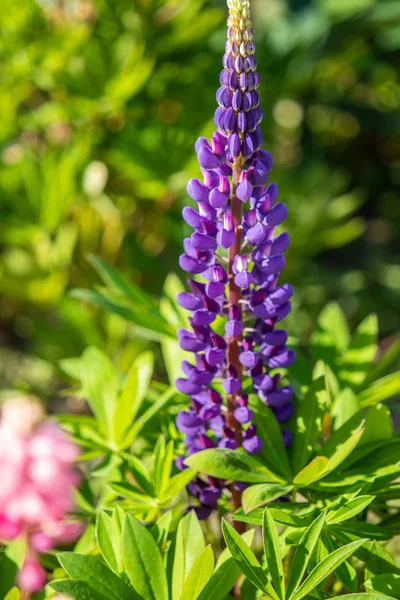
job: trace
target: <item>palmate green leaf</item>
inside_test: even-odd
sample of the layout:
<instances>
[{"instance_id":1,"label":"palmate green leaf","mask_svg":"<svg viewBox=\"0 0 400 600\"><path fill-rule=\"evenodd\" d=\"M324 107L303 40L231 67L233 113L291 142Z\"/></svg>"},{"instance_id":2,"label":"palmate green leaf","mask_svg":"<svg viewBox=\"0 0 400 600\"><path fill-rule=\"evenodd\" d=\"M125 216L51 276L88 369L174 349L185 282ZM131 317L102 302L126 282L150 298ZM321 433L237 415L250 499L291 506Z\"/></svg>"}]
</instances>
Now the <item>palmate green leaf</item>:
<instances>
[{"instance_id":1,"label":"palmate green leaf","mask_svg":"<svg viewBox=\"0 0 400 600\"><path fill-rule=\"evenodd\" d=\"M277 475L265 467L262 463L245 453L240 451L224 449L207 449L192 455L185 460L186 465L200 472L216 477L229 480L240 481L251 483L274 482L278 482L282 483L282 479Z\"/></svg>"},{"instance_id":2,"label":"palmate green leaf","mask_svg":"<svg viewBox=\"0 0 400 600\"><path fill-rule=\"evenodd\" d=\"M128 513L123 530L123 558L126 572L133 587L143 600L168 600L168 587L167 578L163 563L162 557L158 547L151 533L136 519Z\"/></svg>"},{"instance_id":3,"label":"palmate green leaf","mask_svg":"<svg viewBox=\"0 0 400 600\"><path fill-rule=\"evenodd\" d=\"M219 557L213 574L200 595L198 600L225 600L229 593L233 588L241 573L241 572L231 555L229 548L225 548ZM254 537L255 530L249 530L242 535L242 538L250 547Z\"/></svg>"},{"instance_id":4,"label":"palmate green leaf","mask_svg":"<svg viewBox=\"0 0 400 600\"><path fill-rule=\"evenodd\" d=\"M326 578L331 573L344 561L350 556L368 540L358 540L338 549L330 554L319 563L312 571L304 582L300 586L295 593L290 596L289 600L300 600L315 589L319 584L323 582Z\"/></svg>"},{"instance_id":5,"label":"palmate green leaf","mask_svg":"<svg viewBox=\"0 0 400 600\"><path fill-rule=\"evenodd\" d=\"M375 381L366 389L359 394L360 404L361 407L368 407L389 399L399 394L400 392L400 372L396 372Z\"/></svg>"},{"instance_id":6,"label":"palmate green leaf","mask_svg":"<svg viewBox=\"0 0 400 600\"><path fill-rule=\"evenodd\" d=\"M222 529L225 541L237 565L243 574L260 590L267 594L274 600L280 600L271 584L270 580L263 570L254 554L233 527L223 520L222 525Z\"/></svg>"},{"instance_id":7,"label":"palmate green leaf","mask_svg":"<svg viewBox=\"0 0 400 600\"><path fill-rule=\"evenodd\" d=\"M262 526L263 536L264 553L266 560L268 569L276 592L281 600L285 599L285 587L284 572L279 539L277 532L275 523L267 507L263 514L263 528Z\"/></svg>"},{"instance_id":8,"label":"palmate green leaf","mask_svg":"<svg viewBox=\"0 0 400 600\"><path fill-rule=\"evenodd\" d=\"M196 560L205 548L205 543L203 533L198 519L194 511L190 511L179 523L172 549L168 554L168 566L170 589L170 600L179 600L182 592L185 581Z\"/></svg>"},{"instance_id":9,"label":"palmate green leaf","mask_svg":"<svg viewBox=\"0 0 400 600\"><path fill-rule=\"evenodd\" d=\"M290 570L289 578L287 586L287 598L291 597L301 583L312 555L319 541L325 521L325 513L322 513L307 529L304 533L297 547Z\"/></svg>"},{"instance_id":10,"label":"palmate green leaf","mask_svg":"<svg viewBox=\"0 0 400 600\"><path fill-rule=\"evenodd\" d=\"M280 428L275 416L271 409L266 406L258 397L250 396L251 404L251 408L254 414L254 420L257 424L257 430L258 434L262 440L263 446L259 456L272 470L286 479L291 480L292 474L291 468L286 449L284 445Z\"/></svg>"},{"instance_id":11,"label":"palmate green leaf","mask_svg":"<svg viewBox=\"0 0 400 600\"><path fill-rule=\"evenodd\" d=\"M186 580L185 580L180 598L180 600L197 600L205 586L212 576L214 568L214 555L211 546L207 546L202 552L193 565Z\"/></svg>"},{"instance_id":12,"label":"palmate green leaf","mask_svg":"<svg viewBox=\"0 0 400 600\"><path fill-rule=\"evenodd\" d=\"M360 324L355 333L349 347L342 360L339 375L340 379L355 389L362 385L366 378L371 364L376 356L377 348L378 324L376 315L370 315Z\"/></svg>"},{"instance_id":13,"label":"palmate green leaf","mask_svg":"<svg viewBox=\"0 0 400 600\"><path fill-rule=\"evenodd\" d=\"M298 473L307 463L312 453L316 441L321 431L323 413L324 415L326 397L325 380L323 376L314 381L303 398L299 401L295 416L296 427L291 452L292 467L294 473Z\"/></svg>"},{"instance_id":14,"label":"palmate green leaf","mask_svg":"<svg viewBox=\"0 0 400 600\"><path fill-rule=\"evenodd\" d=\"M138 356L135 360L128 373L122 390L118 397L113 415L113 438L118 445L123 441L125 432L131 425L140 409L149 387L154 367L154 358L152 352L147 352Z\"/></svg>"},{"instance_id":15,"label":"palmate green leaf","mask_svg":"<svg viewBox=\"0 0 400 600\"><path fill-rule=\"evenodd\" d=\"M347 502L344 505L340 505L330 510L327 514L327 524L335 524L340 523L349 519L353 517L361 512L374 500L375 496L370 496L367 495L363 496L359 496Z\"/></svg>"},{"instance_id":16,"label":"palmate green leaf","mask_svg":"<svg viewBox=\"0 0 400 600\"><path fill-rule=\"evenodd\" d=\"M385 574L377 575L368 580L364 584L365 588L369 591L375 591L383 593L392 595L396 598L400 598L400 574L394 573L387 573Z\"/></svg>"},{"instance_id":17,"label":"palmate green leaf","mask_svg":"<svg viewBox=\"0 0 400 600\"><path fill-rule=\"evenodd\" d=\"M242 503L245 513L249 513L256 508L263 506L279 497L285 496L290 493L293 488L293 485L288 485L286 486L274 483L270 484L266 483L267 484L258 484L247 487L243 493Z\"/></svg>"},{"instance_id":18,"label":"palmate green leaf","mask_svg":"<svg viewBox=\"0 0 400 600\"><path fill-rule=\"evenodd\" d=\"M92 597L110 600L140 600L140 598L126 583L112 572L103 562L92 556L85 555L69 552L57 554L59 562L70 578L86 584L90 588L91 594L96 594Z\"/></svg>"},{"instance_id":19,"label":"palmate green leaf","mask_svg":"<svg viewBox=\"0 0 400 600\"><path fill-rule=\"evenodd\" d=\"M108 358L100 349L93 347L89 347L84 352L81 359L81 380L83 391L92 410L107 430L110 436L112 435L112 421L117 399L119 388L119 384L116 372L112 364Z\"/></svg>"}]
</instances>

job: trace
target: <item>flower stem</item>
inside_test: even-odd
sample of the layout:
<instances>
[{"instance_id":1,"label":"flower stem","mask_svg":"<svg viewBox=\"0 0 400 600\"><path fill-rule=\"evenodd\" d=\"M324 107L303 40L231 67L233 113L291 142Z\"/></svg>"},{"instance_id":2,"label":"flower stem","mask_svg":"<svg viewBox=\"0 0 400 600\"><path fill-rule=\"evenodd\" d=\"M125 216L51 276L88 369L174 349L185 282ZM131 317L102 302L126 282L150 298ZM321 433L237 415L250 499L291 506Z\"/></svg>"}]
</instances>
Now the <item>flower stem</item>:
<instances>
[{"instance_id":1,"label":"flower stem","mask_svg":"<svg viewBox=\"0 0 400 600\"><path fill-rule=\"evenodd\" d=\"M241 226L242 216L242 202L236 197L236 191L242 169L241 160L239 159L233 164L231 207L235 230L235 243L231 247L229 253L229 306L236 305L240 308L240 302L242 297L240 288L234 283L233 263L236 256L240 253L242 238ZM228 396L228 402L227 423L229 427L235 431L236 441L239 447L242 445L242 433L240 423L237 422L234 416L234 412L237 404L236 400L237 394L232 394ZM242 378L242 367L239 361L240 343L242 335L230 339L228 345L228 364L232 365L236 368L240 381ZM231 486L233 510L236 510L242 506L242 493ZM239 533L243 533L246 529L246 524L239 522L234 522L234 527Z\"/></svg>"}]
</instances>

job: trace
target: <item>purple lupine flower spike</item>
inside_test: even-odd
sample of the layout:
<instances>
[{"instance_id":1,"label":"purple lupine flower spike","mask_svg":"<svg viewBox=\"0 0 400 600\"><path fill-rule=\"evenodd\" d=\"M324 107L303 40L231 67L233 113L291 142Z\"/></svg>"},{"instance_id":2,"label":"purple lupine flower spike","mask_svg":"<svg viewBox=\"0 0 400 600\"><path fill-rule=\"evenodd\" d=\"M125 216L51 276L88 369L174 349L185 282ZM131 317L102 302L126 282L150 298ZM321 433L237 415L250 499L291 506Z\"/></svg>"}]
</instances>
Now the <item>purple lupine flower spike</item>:
<instances>
[{"instance_id":1,"label":"purple lupine flower spike","mask_svg":"<svg viewBox=\"0 0 400 600\"><path fill-rule=\"evenodd\" d=\"M214 121L217 128L210 141L200 137L195 147L204 180L191 179L187 187L188 194L198 205L183 209L183 218L195 230L184 242L184 253L180 258L181 269L205 280L189 279L191 291L179 294L178 303L190 312L191 330L182 329L177 333L181 347L194 354L195 364L186 361L182 364L185 377L176 380L177 389L190 397L191 407L178 415L177 426L184 435L189 454L209 447L234 448L241 446L252 455L260 452L262 445L242 383L244 378L251 378L253 390L274 412L279 423L287 422L293 414L292 387L280 385L280 375L273 370L291 366L295 357L293 351L287 348L287 331L274 327L288 315L293 288L288 284L278 285L279 274L285 266L284 254L290 243L288 233L275 234L275 228L283 223L287 215L286 205L277 201L278 191L276 183L268 183L273 164L272 156L262 148L262 138L259 127L262 117L257 89L259 85L250 15L250 0L228 0L229 14L227 39L217 98L218 105ZM190 492L199 499L204 514L208 514L220 496L225 483L210 477L207 484L199 480L190 484ZM217 317L225 318L224 337L212 329ZM285 427L282 434L285 445L291 445L291 434Z\"/></svg>"}]
</instances>

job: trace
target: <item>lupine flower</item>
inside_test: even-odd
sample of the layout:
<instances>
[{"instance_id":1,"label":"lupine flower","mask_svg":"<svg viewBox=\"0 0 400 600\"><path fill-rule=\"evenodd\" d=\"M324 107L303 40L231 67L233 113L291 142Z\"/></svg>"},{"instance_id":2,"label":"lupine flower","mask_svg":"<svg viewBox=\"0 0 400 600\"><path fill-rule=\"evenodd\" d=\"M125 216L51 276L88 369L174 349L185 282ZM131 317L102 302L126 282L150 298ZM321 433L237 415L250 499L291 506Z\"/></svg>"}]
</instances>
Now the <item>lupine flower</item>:
<instances>
[{"instance_id":1,"label":"lupine flower","mask_svg":"<svg viewBox=\"0 0 400 600\"><path fill-rule=\"evenodd\" d=\"M193 362L183 362L184 377L177 380L177 389L190 397L191 407L178 415L177 426L184 435L189 454L215 446L234 449L241 445L250 455L260 452L262 446L248 401L248 396L242 390L242 379L250 377L254 393L273 410L279 423L290 420L293 410L291 386L281 386L280 375L273 370L291 365L296 355L286 346L287 332L278 325L290 312L293 289L289 284L278 285L278 278L285 265L284 254L290 242L288 233L275 234L275 230L287 217L287 207L279 201L276 183L268 183L273 164L272 156L262 148L262 138L259 127L263 115L259 103L259 76L257 72L249 0L228 0L229 11L227 40L217 96L218 107L215 113L216 130L210 140L201 137L194 145L204 180L190 179L186 190L197 206L183 209L183 218L194 230L190 237L184 240L184 251L179 260L182 269L195 277L187 280L191 291L179 294L178 303L190 312L190 329L178 330L180 346L193 354ZM215 506L224 482L211 479L205 492L203 483L191 483L190 490L200 501L203 513ZM212 327L219 316L226 319L223 336ZM291 443L290 431L284 428L282 434L286 446Z\"/></svg>"},{"instance_id":2,"label":"lupine flower","mask_svg":"<svg viewBox=\"0 0 400 600\"><path fill-rule=\"evenodd\" d=\"M24 397L8 400L1 409L0 436L0 539L11 540L23 533L27 536L28 550L25 562L19 574L18 580L20 587L29 593L37 592L45 585L46 574L38 562L38 554L51 550L56 545L70 542L76 539L81 532L81 524L68 520L68 515L74 508L74 490L80 479L74 465L80 450L64 434L56 424L45 420L44 412L39 400Z\"/></svg>"}]
</instances>

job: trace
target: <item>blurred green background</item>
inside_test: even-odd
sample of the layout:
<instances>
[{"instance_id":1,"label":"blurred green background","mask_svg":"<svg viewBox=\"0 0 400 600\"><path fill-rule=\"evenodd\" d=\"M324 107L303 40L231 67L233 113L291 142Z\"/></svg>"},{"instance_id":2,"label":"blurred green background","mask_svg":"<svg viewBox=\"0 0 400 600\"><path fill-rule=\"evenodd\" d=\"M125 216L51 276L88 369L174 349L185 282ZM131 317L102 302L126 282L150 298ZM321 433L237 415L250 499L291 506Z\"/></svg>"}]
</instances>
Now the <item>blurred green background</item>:
<instances>
[{"instance_id":1,"label":"blurred green background","mask_svg":"<svg viewBox=\"0 0 400 600\"><path fill-rule=\"evenodd\" d=\"M58 386L57 360L79 355L88 344L97 344L122 362L142 345L124 323L70 297L71 288L95 286L98 279L87 260L89 252L101 256L150 293L159 297L167 272L180 272L176 262L187 227L180 218L188 177L199 175L193 148L197 136L210 134L225 34L225 2L219 0L2 0L0 19L0 389L7 390L14 386L49 396ZM378 314L383 345L389 344L400 327L400 111L400 3L396 0L252 0L264 119L262 127L266 147L275 157L274 177L291 212L286 224L293 240L284 277L295 286L294 312L288 325L292 334L306 339L322 306L330 299L338 300L353 326L372 310Z\"/></svg>"}]
</instances>

